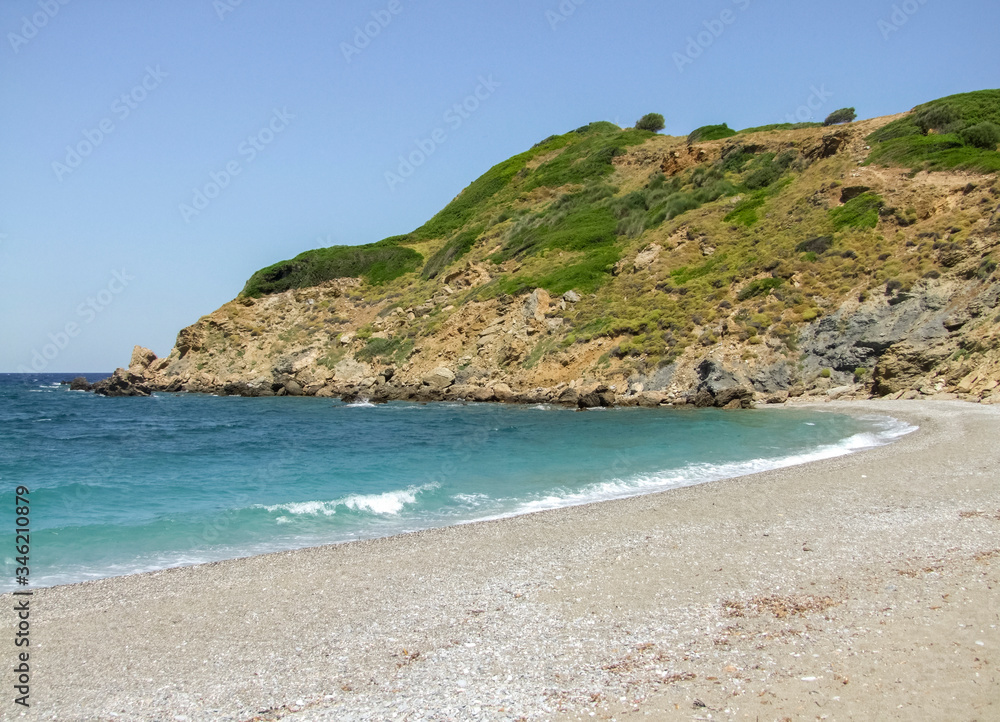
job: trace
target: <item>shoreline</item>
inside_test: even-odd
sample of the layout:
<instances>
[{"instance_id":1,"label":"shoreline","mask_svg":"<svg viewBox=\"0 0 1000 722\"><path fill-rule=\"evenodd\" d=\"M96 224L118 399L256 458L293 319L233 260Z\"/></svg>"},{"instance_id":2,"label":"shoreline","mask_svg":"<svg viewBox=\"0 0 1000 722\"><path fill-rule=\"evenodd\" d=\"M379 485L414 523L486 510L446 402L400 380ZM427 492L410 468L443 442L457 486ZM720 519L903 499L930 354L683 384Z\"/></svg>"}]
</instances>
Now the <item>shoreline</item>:
<instances>
[{"instance_id":1,"label":"shoreline","mask_svg":"<svg viewBox=\"0 0 1000 722\"><path fill-rule=\"evenodd\" d=\"M254 557L405 535L438 528L475 524L540 512L649 495L702 484L737 478L849 454L892 443L917 428L886 415L860 412L854 415L872 423L875 427L839 439L826 441L806 450L784 450L783 455L766 456L761 446L761 455L740 460L722 461L690 461L687 465L658 471L629 471L609 481L622 483L617 489L609 490L606 483L587 486L559 496L554 492L546 499L523 499L506 510L481 511L479 516L450 521L444 518L398 530L312 539L307 543L300 538L297 544L284 546L281 542L257 541L248 546L234 546L219 554L177 553L173 561L164 554L154 561L136 560L130 565L117 564L104 570L90 569L75 576L52 574L37 581L36 589L63 587L111 578L118 578ZM827 408L821 402L760 406L777 414L801 412L830 413L841 416L852 415ZM672 475L670 479L641 485L626 483L635 474L646 476ZM514 408L543 408L547 410L568 412L572 410L556 404L534 405L509 404ZM473 402L435 402L441 406L470 406ZM20 588L12 584L0 589L0 594L8 594ZM426 488L426 484L420 487L412 485L398 491L416 492ZM611 407L587 411L623 411L629 407ZM676 411L690 412L694 409L682 407ZM668 407L660 407L661 411L672 410ZM383 494L398 493L391 489Z\"/></svg>"},{"instance_id":2,"label":"shoreline","mask_svg":"<svg viewBox=\"0 0 1000 722\"><path fill-rule=\"evenodd\" d=\"M886 446L812 462L678 489L382 538L296 550L35 590L33 715L75 720L117 714L128 720L179 714L194 719L384 719L405 703L400 719L544 719L609 718L647 711L661 719L712 713L714 718L797 717L809 706L840 718L868 717L877 702L881 717L976 716L994 697L996 670L989 647L998 645L1000 482L995 477L1000 409L966 403L864 401L793 405L860 415L882 413L921 427ZM967 666L942 637L933 655L916 649L918 633L953 630L938 621L953 615L977 621ZM868 681L873 658L909 664L876 691ZM914 703L913 695L928 692L938 713Z\"/></svg>"}]
</instances>

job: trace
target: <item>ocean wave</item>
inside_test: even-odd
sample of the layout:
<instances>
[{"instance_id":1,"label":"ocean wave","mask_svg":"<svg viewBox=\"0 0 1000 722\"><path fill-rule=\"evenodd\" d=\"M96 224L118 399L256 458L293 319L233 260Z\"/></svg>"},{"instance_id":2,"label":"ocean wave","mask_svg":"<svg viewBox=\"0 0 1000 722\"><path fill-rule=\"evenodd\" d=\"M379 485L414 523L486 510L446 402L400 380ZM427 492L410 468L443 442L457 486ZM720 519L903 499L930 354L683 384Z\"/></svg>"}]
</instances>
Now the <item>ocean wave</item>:
<instances>
[{"instance_id":1,"label":"ocean wave","mask_svg":"<svg viewBox=\"0 0 1000 722\"><path fill-rule=\"evenodd\" d=\"M869 417L863 418L879 427L876 431L858 433L834 443L824 445L809 451L773 458L760 458L743 461L717 464L707 463L693 463L679 469L595 483L574 491L562 490L522 502L511 511L489 518L498 518L613 499L619 499L732 478L833 458L888 444L919 428L889 417Z\"/></svg>"},{"instance_id":2,"label":"ocean wave","mask_svg":"<svg viewBox=\"0 0 1000 722\"><path fill-rule=\"evenodd\" d=\"M345 405L348 408L375 408L378 406L373 403L367 398L362 398L357 401Z\"/></svg>"},{"instance_id":3,"label":"ocean wave","mask_svg":"<svg viewBox=\"0 0 1000 722\"><path fill-rule=\"evenodd\" d=\"M343 507L352 511L369 513L384 516L398 515L408 505L416 504L419 493L438 488L439 484L433 483L420 486L412 486L406 489L389 491L377 494L355 494L329 501L316 501L294 502L272 505L256 505L252 508L264 509L273 513L281 512L278 523L287 523L287 515L296 516L332 516L337 513L337 509ZM279 521L284 516L286 521Z\"/></svg>"}]
</instances>

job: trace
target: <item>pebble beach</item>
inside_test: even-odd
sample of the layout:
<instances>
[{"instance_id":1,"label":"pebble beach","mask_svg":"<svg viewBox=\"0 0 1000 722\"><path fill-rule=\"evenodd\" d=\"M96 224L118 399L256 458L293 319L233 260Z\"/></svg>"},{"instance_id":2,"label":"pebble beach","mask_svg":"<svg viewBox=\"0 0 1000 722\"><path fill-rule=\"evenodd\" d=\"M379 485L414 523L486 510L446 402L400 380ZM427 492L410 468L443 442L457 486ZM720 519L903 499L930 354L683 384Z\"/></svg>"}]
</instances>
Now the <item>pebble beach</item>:
<instances>
[{"instance_id":1,"label":"pebble beach","mask_svg":"<svg viewBox=\"0 0 1000 722\"><path fill-rule=\"evenodd\" d=\"M890 445L804 465L654 494L403 535L36 590L31 599L31 718L49 720L573 720L996 719L1000 712L997 666L1000 632L1000 407L948 401L868 401L823 403L821 408L848 414L887 414L920 428ZM1 709L6 720L23 715L10 698Z\"/></svg>"}]
</instances>

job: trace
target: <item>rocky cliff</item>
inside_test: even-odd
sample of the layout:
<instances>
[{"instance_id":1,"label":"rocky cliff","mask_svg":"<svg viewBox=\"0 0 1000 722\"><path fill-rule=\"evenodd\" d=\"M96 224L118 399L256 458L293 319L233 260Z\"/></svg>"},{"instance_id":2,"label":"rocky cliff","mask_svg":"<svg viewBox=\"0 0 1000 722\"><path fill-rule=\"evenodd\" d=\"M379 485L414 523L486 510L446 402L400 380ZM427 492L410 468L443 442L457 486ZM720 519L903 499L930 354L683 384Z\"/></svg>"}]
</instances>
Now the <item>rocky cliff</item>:
<instances>
[{"instance_id":1,"label":"rocky cliff","mask_svg":"<svg viewBox=\"0 0 1000 722\"><path fill-rule=\"evenodd\" d=\"M965 163L899 167L872 162L887 136L890 147L916 115L912 113L833 127L772 127L701 143L596 123L551 139L491 170L418 231L368 246L313 251L256 273L239 297L179 333L175 347L162 359L141 347L107 385L108 393L154 390L250 395L308 395L389 399L554 402L584 406L686 404L736 407L806 395L830 397L954 397L987 402L1000 401L1000 186L989 148Z\"/></svg>"}]
</instances>

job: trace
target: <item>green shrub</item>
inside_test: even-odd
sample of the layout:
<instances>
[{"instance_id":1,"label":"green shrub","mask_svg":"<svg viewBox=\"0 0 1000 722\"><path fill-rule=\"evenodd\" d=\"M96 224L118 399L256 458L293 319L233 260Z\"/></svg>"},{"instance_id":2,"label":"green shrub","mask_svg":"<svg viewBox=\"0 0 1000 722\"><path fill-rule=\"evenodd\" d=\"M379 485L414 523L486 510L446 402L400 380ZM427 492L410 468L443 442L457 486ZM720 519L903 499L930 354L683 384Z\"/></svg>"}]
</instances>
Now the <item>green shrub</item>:
<instances>
[{"instance_id":1,"label":"green shrub","mask_svg":"<svg viewBox=\"0 0 1000 722\"><path fill-rule=\"evenodd\" d=\"M878 194L867 192L852 199L842 206L828 211L835 230L842 230L846 228L857 229L874 228L878 225L879 211L884 205L884 201Z\"/></svg>"},{"instance_id":2,"label":"green shrub","mask_svg":"<svg viewBox=\"0 0 1000 722\"><path fill-rule=\"evenodd\" d=\"M721 161L723 171L738 173L742 171L746 163L750 161L755 157L755 153L748 150L742 145L737 144L723 150Z\"/></svg>"},{"instance_id":3,"label":"green shrub","mask_svg":"<svg viewBox=\"0 0 1000 722\"><path fill-rule=\"evenodd\" d=\"M961 121L959 112L954 108L948 105L930 105L918 111L914 115L913 122L920 130L925 135L932 131L943 133L954 132Z\"/></svg>"},{"instance_id":4,"label":"green shrub","mask_svg":"<svg viewBox=\"0 0 1000 722\"><path fill-rule=\"evenodd\" d=\"M636 129L657 133L665 128L665 120L663 114L654 113L650 113L643 116L636 124Z\"/></svg>"},{"instance_id":5,"label":"green shrub","mask_svg":"<svg viewBox=\"0 0 1000 722\"><path fill-rule=\"evenodd\" d=\"M836 124L849 123L853 122L856 119L857 115L854 107L837 109L827 117L823 123L824 126L828 126Z\"/></svg>"},{"instance_id":6,"label":"green shrub","mask_svg":"<svg viewBox=\"0 0 1000 722\"><path fill-rule=\"evenodd\" d=\"M806 253L822 254L831 248L833 244L833 236L816 237L803 241L796 245L795 250L799 252Z\"/></svg>"},{"instance_id":7,"label":"green shrub","mask_svg":"<svg viewBox=\"0 0 1000 722\"><path fill-rule=\"evenodd\" d=\"M241 292L242 296L253 297L284 292L291 289L315 286L332 279L346 277L363 278L373 285L382 284L416 269L423 260L422 256L412 249L397 245L400 236L372 244L357 246L337 246L307 251L290 260L280 262L258 271L252 275Z\"/></svg>"},{"instance_id":8,"label":"green shrub","mask_svg":"<svg viewBox=\"0 0 1000 722\"><path fill-rule=\"evenodd\" d=\"M959 134L963 141L968 145L985 150L996 150L1000 140L1000 126L989 121L985 121L964 129Z\"/></svg>"},{"instance_id":9,"label":"green shrub","mask_svg":"<svg viewBox=\"0 0 1000 722\"><path fill-rule=\"evenodd\" d=\"M760 190L771 185L781 177L798 156L797 151L789 150L777 155L773 153L766 153L756 156L744 181L744 187L750 190Z\"/></svg>"},{"instance_id":10,"label":"green shrub","mask_svg":"<svg viewBox=\"0 0 1000 722\"><path fill-rule=\"evenodd\" d=\"M784 283L784 279L780 278L764 278L752 281L743 288L738 295L738 300L743 301L766 294L772 290L780 287Z\"/></svg>"},{"instance_id":11,"label":"green shrub","mask_svg":"<svg viewBox=\"0 0 1000 722\"><path fill-rule=\"evenodd\" d=\"M719 125L707 125L696 129L690 133L686 141L690 145L697 142L709 141L722 139L736 135L737 132L728 127L728 124L724 123Z\"/></svg>"}]
</instances>

